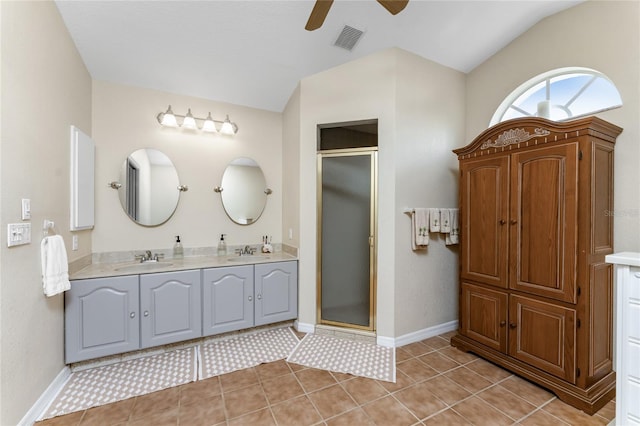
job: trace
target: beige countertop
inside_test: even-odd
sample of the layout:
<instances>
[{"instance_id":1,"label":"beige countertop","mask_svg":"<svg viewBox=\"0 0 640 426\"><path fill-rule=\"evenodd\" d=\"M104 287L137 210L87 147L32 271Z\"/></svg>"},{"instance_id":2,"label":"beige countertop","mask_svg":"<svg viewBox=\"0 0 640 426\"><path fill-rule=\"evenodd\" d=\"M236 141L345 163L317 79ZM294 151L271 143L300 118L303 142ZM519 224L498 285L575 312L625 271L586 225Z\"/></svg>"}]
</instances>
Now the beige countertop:
<instances>
[{"instance_id":1,"label":"beige countertop","mask_svg":"<svg viewBox=\"0 0 640 426\"><path fill-rule=\"evenodd\" d=\"M145 263L141 263L138 261L130 261L114 263L93 263L72 274L69 279L73 280L144 274L199 269L267 263L297 260L297 257L283 252L274 252L276 253L258 254L247 256L240 256L236 254L218 257L219 256L189 256L179 259L168 258L162 259L156 263L151 262Z\"/></svg>"}]
</instances>

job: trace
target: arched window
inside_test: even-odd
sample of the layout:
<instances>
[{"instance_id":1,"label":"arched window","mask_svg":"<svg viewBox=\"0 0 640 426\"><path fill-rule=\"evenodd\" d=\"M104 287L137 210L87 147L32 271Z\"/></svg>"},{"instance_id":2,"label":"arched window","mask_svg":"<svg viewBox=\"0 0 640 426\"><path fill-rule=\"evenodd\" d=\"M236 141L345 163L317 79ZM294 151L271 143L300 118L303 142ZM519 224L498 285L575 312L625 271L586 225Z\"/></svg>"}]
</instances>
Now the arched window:
<instances>
[{"instance_id":1,"label":"arched window","mask_svg":"<svg viewBox=\"0 0 640 426\"><path fill-rule=\"evenodd\" d=\"M544 117L556 121L568 120L623 106L617 87L605 75L592 69L571 67L553 70L539 75L527 81L510 94L499 107L492 118L490 125L514 118L530 116Z\"/></svg>"}]
</instances>

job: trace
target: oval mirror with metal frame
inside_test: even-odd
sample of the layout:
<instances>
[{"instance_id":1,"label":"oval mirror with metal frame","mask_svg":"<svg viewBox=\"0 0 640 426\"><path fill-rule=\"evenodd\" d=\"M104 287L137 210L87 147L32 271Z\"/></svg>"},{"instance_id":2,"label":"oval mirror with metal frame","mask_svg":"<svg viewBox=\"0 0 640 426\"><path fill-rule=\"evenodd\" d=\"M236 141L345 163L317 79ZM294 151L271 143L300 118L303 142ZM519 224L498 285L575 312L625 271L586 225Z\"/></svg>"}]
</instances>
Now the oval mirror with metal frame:
<instances>
[{"instance_id":1,"label":"oval mirror with metal frame","mask_svg":"<svg viewBox=\"0 0 640 426\"><path fill-rule=\"evenodd\" d=\"M246 225L251 224L258 220L265 208L267 196L273 192L266 185L266 179L259 165L251 158L242 157L231 161L224 171L222 179L221 186L214 188L215 191L221 194L222 202L225 211L231 220L237 224Z\"/></svg>"},{"instance_id":2,"label":"oval mirror with metal frame","mask_svg":"<svg viewBox=\"0 0 640 426\"><path fill-rule=\"evenodd\" d=\"M169 220L176 210L181 192L189 189L184 185L180 185L177 172L172 162L167 155L157 149L149 148L142 148L133 152L126 158L121 167L119 182L110 182L109 186L118 190L118 195L123 209L128 216L137 223L144 226L158 226Z\"/></svg>"}]
</instances>

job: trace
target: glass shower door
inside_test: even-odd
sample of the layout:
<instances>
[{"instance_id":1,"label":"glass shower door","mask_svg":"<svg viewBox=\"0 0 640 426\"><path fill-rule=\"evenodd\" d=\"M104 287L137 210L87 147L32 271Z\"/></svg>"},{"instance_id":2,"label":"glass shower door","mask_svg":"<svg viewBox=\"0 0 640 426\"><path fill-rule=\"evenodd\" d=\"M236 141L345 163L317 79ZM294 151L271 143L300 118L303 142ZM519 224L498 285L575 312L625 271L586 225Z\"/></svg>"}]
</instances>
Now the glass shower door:
<instances>
[{"instance_id":1,"label":"glass shower door","mask_svg":"<svg viewBox=\"0 0 640 426\"><path fill-rule=\"evenodd\" d=\"M320 191L319 275L319 307L320 323L372 330L374 326L374 300L375 272L374 263L375 245L374 226L375 222L376 168L377 152L372 150L360 151L323 153L319 155Z\"/></svg>"}]
</instances>

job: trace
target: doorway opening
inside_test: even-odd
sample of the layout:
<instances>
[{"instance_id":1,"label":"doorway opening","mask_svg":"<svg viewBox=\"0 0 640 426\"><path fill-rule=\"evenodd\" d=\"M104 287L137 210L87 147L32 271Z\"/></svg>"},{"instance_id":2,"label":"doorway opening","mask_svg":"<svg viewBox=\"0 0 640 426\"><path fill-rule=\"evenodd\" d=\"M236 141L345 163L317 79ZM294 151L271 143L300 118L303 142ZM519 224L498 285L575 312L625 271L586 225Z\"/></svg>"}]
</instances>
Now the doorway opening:
<instances>
[{"instance_id":1,"label":"doorway opening","mask_svg":"<svg viewBox=\"0 0 640 426\"><path fill-rule=\"evenodd\" d=\"M318 226L317 319L320 324L375 331L377 218L377 169L378 159L377 120L368 120L363 122L323 125L318 128L318 184Z\"/></svg>"}]
</instances>

